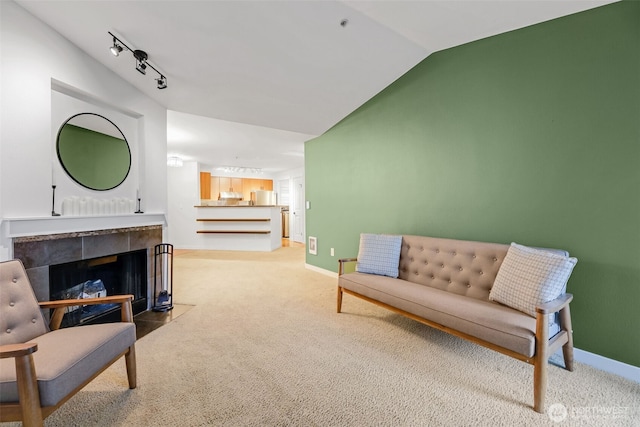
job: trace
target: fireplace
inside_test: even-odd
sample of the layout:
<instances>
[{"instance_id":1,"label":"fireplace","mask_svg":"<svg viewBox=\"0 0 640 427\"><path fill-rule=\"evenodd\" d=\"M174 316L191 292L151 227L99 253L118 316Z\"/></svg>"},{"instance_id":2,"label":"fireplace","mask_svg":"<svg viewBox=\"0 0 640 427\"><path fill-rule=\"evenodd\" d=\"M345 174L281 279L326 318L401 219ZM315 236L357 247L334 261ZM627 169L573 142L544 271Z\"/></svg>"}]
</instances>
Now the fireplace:
<instances>
[{"instance_id":1,"label":"fireplace","mask_svg":"<svg viewBox=\"0 0 640 427\"><path fill-rule=\"evenodd\" d=\"M81 299L112 295L131 294L135 297L132 304L134 315L147 309L147 249L135 251L53 265L49 265L49 293L52 300L69 299ZM119 305L113 304L87 305L80 305L68 308L63 318L62 327L68 327L83 324L90 324L116 320L120 316Z\"/></svg>"},{"instance_id":2,"label":"fireplace","mask_svg":"<svg viewBox=\"0 0 640 427\"><path fill-rule=\"evenodd\" d=\"M134 295L135 301L133 308L136 313L148 309L153 297L154 269L154 247L162 242L163 227L159 224L106 229L44 234L25 234L12 237L13 249L13 257L22 260L38 301L47 301L54 298L53 294L83 284L87 281L101 280L106 292L110 295L124 291L109 290L111 278L95 277L93 272L112 267L111 259L115 256L120 264L124 262L121 256L139 252L136 256L144 259L134 271L135 275L142 274L143 280L131 282L129 278L119 284L129 293ZM91 267L91 275L75 275L69 273L60 280L61 286L55 285L58 279L50 280L50 267L79 263L80 266ZM67 218L57 217L52 222L58 225L62 219L61 226L67 224ZM140 221L146 214L138 216L131 215L120 220L125 220L130 217ZM102 223L106 217L93 219ZM93 290L89 287L86 289L92 291L100 287L96 283ZM118 312L109 314L117 318ZM23 226L25 221L15 221Z\"/></svg>"}]
</instances>

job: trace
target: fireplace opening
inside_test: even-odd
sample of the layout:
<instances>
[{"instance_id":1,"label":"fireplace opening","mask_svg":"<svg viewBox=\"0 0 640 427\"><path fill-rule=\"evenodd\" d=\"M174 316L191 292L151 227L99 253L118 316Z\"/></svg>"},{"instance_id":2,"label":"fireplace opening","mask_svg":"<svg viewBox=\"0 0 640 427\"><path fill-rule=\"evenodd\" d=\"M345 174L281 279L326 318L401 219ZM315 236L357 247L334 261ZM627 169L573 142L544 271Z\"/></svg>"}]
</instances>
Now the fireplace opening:
<instances>
[{"instance_id":1,"label":"fireplace opening","mask_svg":"<svg viewBox=\"0 0 640 427\"><path fill-rule=\"evenodd\" d=\"M71 299L81 299L124 294L132 294L134 298L132 305L134 315L146 310L147 306L147 249L135 251L55 265L49 267L50 296L52 300ZM120 307L116 304L84 305L80 303L76 306L67 308L62 323L62 327L69 327L84 324L91 324L117 321L120 317Z\"/></svg>"}]
</instances>

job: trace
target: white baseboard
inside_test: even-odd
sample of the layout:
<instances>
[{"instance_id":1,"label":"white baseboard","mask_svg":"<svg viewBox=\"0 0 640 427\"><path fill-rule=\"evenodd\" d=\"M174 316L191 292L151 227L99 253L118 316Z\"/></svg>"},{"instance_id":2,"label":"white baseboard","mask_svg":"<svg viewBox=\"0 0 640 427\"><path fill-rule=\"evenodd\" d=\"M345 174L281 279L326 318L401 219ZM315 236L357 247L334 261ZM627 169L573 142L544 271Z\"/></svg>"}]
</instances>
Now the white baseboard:
<instances>
[{"instance_id":1,"label":"white baseboard","mask_svg":"<svg viewBox=\"0 0 640 427\"><path fill-rule=\"evenodd\" d=\"M574 360L581 363L591 366L597 369L617 375L638 383L640 383L640 367L633 366L622 362L599 355L575 348L574 349Z\"/></svg>"},{"instance_id":2,"label":"white baseboard","mask_svg":"<svg viewBox=\"0 0 640 427\"><path fill-rule=\"evenodd\" d=\"M640 367L633 366L622 362L582 350L574 347L574 360L578 362L591 366L597 369L623 377L632 381L640 383ZM305 264L305 268L334 278L338 277L337 273L308 264ZM557 353L562 357L562 352L560 348Z\"/></svg>"},{"instance_id":3,"label":"white baseboard","mask_svg":"<svg viewBox=\"0 0 640 427\"><path fill-rule=\"evenodd\" d=\"M338 277L338 273L328 270L315 266L305 263L305 268L314 271L331 277L336 278Z\"/></svg>"}]
</instances>

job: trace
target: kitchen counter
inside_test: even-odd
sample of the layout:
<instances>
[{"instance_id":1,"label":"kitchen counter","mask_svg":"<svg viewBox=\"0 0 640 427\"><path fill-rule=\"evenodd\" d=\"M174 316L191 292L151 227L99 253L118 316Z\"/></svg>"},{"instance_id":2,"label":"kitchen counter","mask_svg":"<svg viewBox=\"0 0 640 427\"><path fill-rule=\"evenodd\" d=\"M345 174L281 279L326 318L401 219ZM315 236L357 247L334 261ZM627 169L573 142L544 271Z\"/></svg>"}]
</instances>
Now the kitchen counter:
<instances>
[{"instance_id":1,"label":"kitchen counter","mask_svg":"<svg viewBox=\"0 0 640 427\"><path fill-rule=\"evenodd\" d=\"M195 205L198 239L203 249L222 250L265 251L272 251L281 247L282 219L280 206L271 205L267 206L223 205L210 206L206 205ZM224 208L222 209L210 209L212 208Z\"/></svg>"},{"instance_id":2,"label":"kitchen counter","mask_svg":"<svg viewBox=\"0 0 640 427\"><path fill-rule=\"evenodd\" d=\"M269 207L284 208L288 208L288 205L194 205L195 208L262 208Z\"/></svg>"}]
</instances>

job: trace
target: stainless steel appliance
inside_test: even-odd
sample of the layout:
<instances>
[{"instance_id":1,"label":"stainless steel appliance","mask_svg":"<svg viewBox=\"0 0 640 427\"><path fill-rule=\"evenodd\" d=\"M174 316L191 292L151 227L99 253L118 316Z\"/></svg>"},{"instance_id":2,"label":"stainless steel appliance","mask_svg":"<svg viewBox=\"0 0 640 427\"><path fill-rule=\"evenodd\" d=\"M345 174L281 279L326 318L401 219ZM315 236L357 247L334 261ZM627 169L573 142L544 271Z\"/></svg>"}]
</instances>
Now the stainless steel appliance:
<instances>
[{"instance_id":1,"label":"stainless steel appliance","mask_svg":"<svg viewBox=\"0 0 640 427\"><path fill-rule=\"evenodd\" d=\"M239 203L243 198L243 194L239 192L229 192L221 191L220 194L220 204L225 205L238 205Z\"/></svg>"},{"instance_id":2,"label":"stainless steel appliance","mask_svg":"<svg viewBox=\"0 0 640 427\"><path fill-rule=\"evenodd\" d=\"M281 210L282 218L282 237L285 238L289 238L289 208L284 206Z\"/></svg>"},{"instance_id":3,"label":"stainless steel appliance","mask_svg":"<svg viewBox=\"0 0 640 427\"><path fill-rule=\"evenodd\" d=\"M276 195L274 191L262 190L256 190L255 193L255 205L260 206L276 206Z\"/></svg>"}]
</instances>

